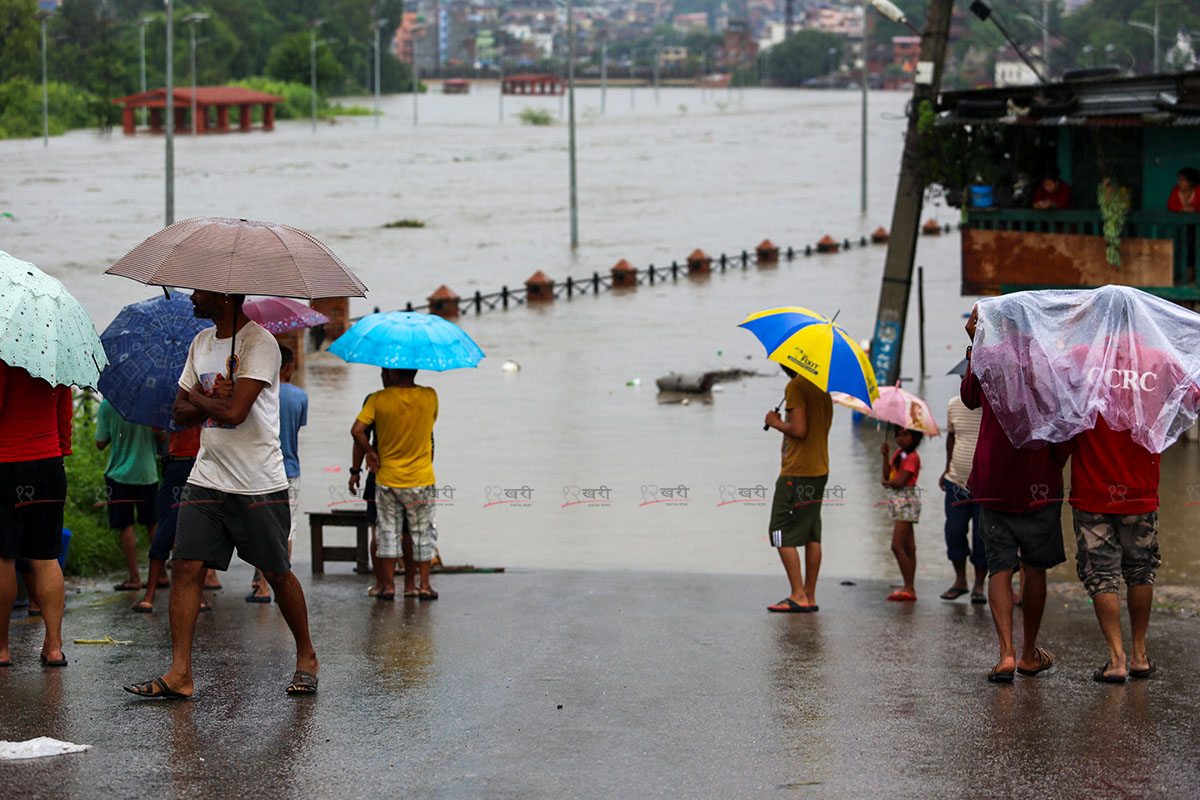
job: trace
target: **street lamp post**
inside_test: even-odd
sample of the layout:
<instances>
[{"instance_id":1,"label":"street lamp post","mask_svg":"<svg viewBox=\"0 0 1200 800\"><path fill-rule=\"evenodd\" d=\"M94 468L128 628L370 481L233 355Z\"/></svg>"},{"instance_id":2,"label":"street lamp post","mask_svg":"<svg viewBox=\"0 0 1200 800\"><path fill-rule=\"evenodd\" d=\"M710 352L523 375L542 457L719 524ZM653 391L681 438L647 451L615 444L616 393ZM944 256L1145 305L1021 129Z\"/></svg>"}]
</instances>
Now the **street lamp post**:
<instances>
[{"instance_id":1,"label":"street lamp post","mask_svg":"<svg viewBox=\"0 0 1200 800\"><path fill-rule=\"evenodd\" d=\"M374 101L375 127L379 128L380 106L380 79L381 75L380 29L389 21L385 18L377 18L372 23L374 34ZM416 115L414 104L414 124Z\"/></svg>"},{"instance_id":2,"label":"street lamp post","mask_svg":"<svg viewBox=\"0 0 1200 800\"><path fill-rule=\"evenodd\" d=\"M165 96L165 225L168 227L174 223L174 107L173 32L173 0L163 0L166 4L165 25L165 42L166 58L165 75L166 79Z\"/></svg>"},{"instance_id":3,"label":"street lamp post","mask_svg":"<svg viewBox=\"0 0 1200 800\"><path fill-rule=\"evenodd\" d=\"M1154 7L1154 21L1153 25L1148 24L1143 22L1130 20L1127 24L1145 31L1151 34L1154 40L1154 73L1158 74L1160 70L1160 47L1159 24L1159 8L1157 2Z\"/></svg>"},{"instance_id":4,"label":"street lamp post","mask_svg":"<svg viewBox=\"0 0 1200 800\"><path fill-rule=\"evenodd\" d=\"M416 36L417 31L421 32L422 39L426 28L423 26L414 26L412 33L412 74L413 78L412 85L412 113L413 126L416 127L418 123L418 102L420 85L419 82L419 57L418 40Z\"/></svg>"},{"instance_id":5,"label":"street lamp post","mask_svg":"<svg viewBox=\"0 0 1200 800\"><path fill-rule=\"evenodd\" d=\"M310 86L311 104L312 132L316 133L317 119L316 52L317 48L316 31L324 23L324 19L314 19L307 24L310 30Z\"/></svg>"},{"instance_id":6,"label":"street lamp post","mask_svg":"<svg viewBox=\"0 0 1200 800\"><path fill-rule=\"evenodd\" d=\"M41 35L42 83L43 107L43 131L44 147L48 147L48 100L47 77L47 21L50 17L55 15L55 11L39 10L34 18L40 21Z\"/></svg>"},{"instance_id":7,"label":"street lamp post","mask_svg":"<svg viewBox=\"0 0 1200 800\"><path fill-rule=\"evenodd\" d=\"M504 73L502 60L503 56L502 52L498 48L496 54L496 62L498 73L498 105L499 122L503 124L504 118Z\"/></svg>"},{"instance_id":8,"label":"street lamp post","mask_svg":"<svg viewBox=\"0 0 1200 800\"><path fill-rule=\"evenodd\" d=\"M139 30L140 50L140 91L143 95L147 91L146 78L145 45L145 29L152 21L152 17L141 17L136 24ZM143 107L141 110L141 121L144 126L146 121L147 108Z\"/></svg>"},{"instance_id":9,"label":"street lamp post","mask_svg":"<svg viewBox=\"0 0 1200 800\"><path fill-rule=\"evenodd\" d=\"M660 104L659 88L659 82L661 62L661 55L662 37L656 37L655 42L655 55L653 79L654 81L654 94L656 107Z\"/></svg>"},{"instance_id":10,"label":"street lamp post","mask_svg":"<svg viewBox=\"0 0 1200 800\"><path fill-rule=\"evenodd\" d=\"M601 105L600 114L606 113L607 74L607 65L608 61L607 48L607 35L602 33L601 44Z\"/></svg>"},{"instance_id":11,"label":"street lamp post","mask_svg":"<svg viewBox=\"0 0 1200 800\"><path fill-rule=\"evenodd\" d=\"M202 13L193 13L184 17L182 21L190 24L190 49L191 71L191 108L192 130L193 136L198 136L199 122L197 115L197 102L196 91L197 87L196 64L196 38L195 34L196 24L207 19L209 15Z\"/></svg>"},{"instance_id":12,"label":"street lamp post","mask_svg":"<svg viewBox=\"0 0 1200 800\"><path fill-rule=\"evenodd\" d=\"M578 218L576 180L576 144L574 78L575 40L575 30L573 20L573 0L567 0L568 63L567 67L569 100L569 165L570 243L572 249L578 248Z\"/></svg>"}]
</instances>

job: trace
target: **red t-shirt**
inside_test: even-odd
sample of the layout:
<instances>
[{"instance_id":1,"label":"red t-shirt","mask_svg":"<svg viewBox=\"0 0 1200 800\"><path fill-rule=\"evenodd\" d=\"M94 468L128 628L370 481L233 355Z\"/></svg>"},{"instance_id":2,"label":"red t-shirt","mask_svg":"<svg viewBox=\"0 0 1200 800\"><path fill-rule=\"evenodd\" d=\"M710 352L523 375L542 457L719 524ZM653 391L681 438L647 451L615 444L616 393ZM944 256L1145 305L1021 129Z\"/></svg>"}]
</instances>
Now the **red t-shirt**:
<instances>
[{"instance_id":1,"label":"red t-shirt","mask_svg":"<svg viewBox=\"0 0 1200 800\"><path fill-rule=\"evenodd\" d=\"M176 432L170 432L168 442L168 456L180 458L195 458L199 450L202 425L198 425Z\"/></svg>"},{"instance_id":2,"label":"red t-shirt","mask_svg":"<svg viewBox=\"0 0 1200 800\"><path fill-rule=\"evenodd\" d=\"M1178 186L1173 188L1168 200L1167 207L1169 211L1183 212L1185 209ZM1200 212L1200 191L1194 188L1191 200L1187 206Z\"/></svg>"},{"instance_id":3,"label":"red t-shirt","mask_svg":"<svg viewBox=\"0 0 1200 800\"><path fill-rule=\"evenodd\" d=\"M1126 515L1143 514L1157 510L1160 456L1149 451L1134 442L1129 431L1114 431L1102 417L1097 417L1095 428L1072 438L1071 481L1070 505L1085 512Z\"/></svg>"},{"instance_id":4,"label":"red t-shirt","mask_svg":"<svg viewBox=\"0 0 1200 800\"><path fill-rule=\"evenodd\" d=\"M72 416L73 408L70 388L65 386L52 386L44 380L32 377L25 369L9 366L0 360L0 462L10 463L71 455Z\"/></svg>"},{"instance_id":5,"label":"red t-shirt","mask_svg":"<svg viewBox=\"0 0 1200 800\"><path fill-rule=\"evenodd\" d=\"M892 469L891 476L893 478L901 472L907 470L910 474L910 478L905 484L906 487L916 486L920 467L920 460L919 456L916 452L906 453L902 450L897 450L891 460L891 465Z\"/></svg>"},{"instance_id":6,"label":"red t-shirt","mask_svg":"<svg viewBox=\"0 0 1200 800\"><path fill-rule=\"evenodd\" d=\"M971 370L970 362L960 388L960 397L968 409L982 408L981 423L968 486L975 501L985 508L1002 512L1025 513L1038 510L1050 502L1061 501L1063 488L1061 471L1067 455L1060 447L1044 444L1039 447L1015 448L1009 440L987 398L978 379Z\"/></svg>"},{"instance_id":7,"label":"red t-shirt","mask_svg":"<svg viewBox=\"0 0 1200 800\"><path fill-rule=\"evenodd\" d=\"M1071 204L1071 187L1064 181L1058 180L1054 192L1047 192L1042 183L1038 183L1032 202L1034 204L1047 200L1051 201L1051 208L1060 210L1069 208Z\"/></svg>"}]
</instances>

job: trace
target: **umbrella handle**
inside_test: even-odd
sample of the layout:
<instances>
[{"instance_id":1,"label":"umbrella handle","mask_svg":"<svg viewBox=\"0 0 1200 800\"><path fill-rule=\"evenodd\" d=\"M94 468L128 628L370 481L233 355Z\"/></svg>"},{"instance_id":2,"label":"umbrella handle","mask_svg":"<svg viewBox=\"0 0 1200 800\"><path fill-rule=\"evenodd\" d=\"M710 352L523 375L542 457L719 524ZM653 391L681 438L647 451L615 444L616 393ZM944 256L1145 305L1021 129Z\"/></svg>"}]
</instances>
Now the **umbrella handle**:
<instances>
[{"instance_id":1,"label":"umbrella handle","mask_svg":"<svg viewBox=\"0 0 1200 800\"><path fill-rule=\"evenodd\" d=\"M786 396L774 409L777 414L785 401L786 403ZM764 431L769 431L771 426L764 423L763 428Z\"/></svg>"}]
</instances>

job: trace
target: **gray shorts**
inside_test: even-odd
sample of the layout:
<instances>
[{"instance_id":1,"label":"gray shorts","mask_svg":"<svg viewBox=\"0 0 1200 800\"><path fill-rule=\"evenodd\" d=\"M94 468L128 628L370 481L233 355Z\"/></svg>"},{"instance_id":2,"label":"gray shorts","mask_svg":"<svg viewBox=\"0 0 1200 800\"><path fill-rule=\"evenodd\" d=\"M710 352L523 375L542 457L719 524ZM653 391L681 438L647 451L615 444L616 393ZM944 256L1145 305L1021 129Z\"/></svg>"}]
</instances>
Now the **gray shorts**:
<instances>
[{"instance_id":1,"label":"gray shorts","mask_svg":"<svg viewBox=\"0 0 1200 800\"><path fill-rule=\"evenodd\" d=\"M1153 585L1161 562L1157 537L1157 512L1135 515L1103 514L1073 509L1073 522L1077 545L1076 562L1077 574L1091 597L1101 593L1119 593L1118 575L1123 576L1127 586Z\"/></svg>"},{"instance_id":2,"label":"gray shorts","mask_svg":"<svg viewBox=\"0 0 1200 800\"><path fill-rule=\"evenodd\" d=\"M1023 513L1005 512L981 508L980 531L985 548L990 575L1014 569L1020 564L1033 569L1046 570L1066 561L1061 522L1061 500L1044 504L1035 510Z\"/></svg>"},{"instance_id":3,"label":"gray shorts","mask_svg":"<svg viewBox=\"0 0 1200 800\"><path fill-rule=\"evenodd\" d=\"M284 489L276 492L258 495L239 495L188 484L184 488L180 503L174 552L175 559L203 561L207 568L227 570L235 548L240 558L263 571L284 573L291 569L287 548L290 519L288 491Z\"/></svg>"}]
</instances>

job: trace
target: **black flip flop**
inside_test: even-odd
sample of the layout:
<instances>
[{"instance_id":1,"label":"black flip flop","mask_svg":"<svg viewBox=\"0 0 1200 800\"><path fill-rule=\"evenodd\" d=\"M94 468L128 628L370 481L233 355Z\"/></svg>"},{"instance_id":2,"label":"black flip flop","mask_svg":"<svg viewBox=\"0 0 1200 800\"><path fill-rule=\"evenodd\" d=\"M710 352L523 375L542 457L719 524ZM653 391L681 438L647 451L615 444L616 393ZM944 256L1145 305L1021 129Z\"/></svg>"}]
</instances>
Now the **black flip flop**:
<instances>
[{"instance_id":1,"label":"black flip flop","mask_svg":"<svg viewBox=\"0 0 1200 800\"><path fill-rule=\"evenodd\" d=\"M1153 661L1149 661L1149 668L1142 670L1129 669L1128 674L1130 678L1139 679L1144 679L1148 678L1157 671L1157 668Z\"/></svg>"},{"instance_id":2,"label":"black flip flop","mask_svg":"<svg viewBox=\"0 0 1200 800\"><path fill-rule=\"evenodd\" d=\"M42 666L47 667L64 667L68 665L68 660L64 653L62 653L60 659L51 661L52 660L47 659L44 653L40 653L39 656Z\"/></svg>"},{"instance_id":3,"label":"black flip flop","mask_svg":"<svg viewBox=\"0 0 1200 800\"><path fill-rule=\"evenodd\" d=\"M962 596L970 593L967 588L951 587L941 594L939 597L944 600L952 601L957 599Z\"/></svg>"},{"instance_id":4,"label":"black flip flop","mask_svg":"<svg viewBox=\"0 0 1200 800\"><path fill-rule=\"evenodd\" d=\"M431 590L427 592L421 590L418 594L418 599L421 601L437 600L439 596L436 591Z\"/></svg>"},{"instance_id":5,"label":"black flip flop","mask_svg":"<svg viewBox=\"0 0 1200 800\"><path fill-rule=\"evenodd\" d=\"M145 698L171 700L183 700L190 699L190 695L184 695L169 688L163 679L160 677L144 683L125 686L122 688L127 692Z\"/></svg>"},{"instance_id":6,"label":"black flip flop","mask_svg":"<svg viewBox=\"0 0 1200 800\"><path fill-rule=\"evenodd\" d=\"M814 606L807 606L799 604L789 598L786 598L782 601L766 608L768 611L776 613L810 613L814 610Z\"/></svg>"},{"instance_id":7,"label":"black flip flop","mask_svg":"<svg viewBox=\"0 0 1200 800\"><path fill-rule=\"evenodd\" d=\"M995 683L1013 683L1015 673L1012 671L1000 671L994 666L989 672L987 676L987 681Z\"/></svg>"},{"instance_id":8,"label":"black flip flop","mask_svg":"<svg viewBox=\"0 0 1200 800\"><path fill-rule=\"evenodd\" d=\"M1126 676L1107 675L1106 672L1111 666L1111 662L1106 662L1106 664L1096 670L1093 674L1093 680L1097 682L1115 684L1124 684L1127 680Z\"/></svg>"},{"instance_id":9,"label":"black flip flop","mask_svg":"<svg viewBox=\"0 0 1200 800\"><path fill-rule=\"evenodd\" d=\"M140 591L145 587L140 584L136 586L130 586L128 581L113 585L113 591Z\"/></svg>"},{"instance_id":10,"label":"black flip flop","mask_svg":"<svg viewBox=\"0 0 1200 800\"><path fill-rule=\"evenodd\" d=\"M153 605L143 605L139 602L131 606L131 610L138 613L153 613Z\"/></svg>"},{"instance_id":11,"label":"black flip flop","mask_svg":"<svg viewBox=\"0 0 1200 800\"><path fill-rule=\"evenodd\" d=\"M1039 659L1039 665L1033 669L1027 669L1017 666L1017 672L1026 677L1032 677L1052 668L1055 663L1053 655L1049 652L1038 646L1035 651Z\"/></svg>"},{"instance_id":12,"label":"black flip flop","mask_svg":"<svg viewBox=\"0 0 1200 800\"><path fill-rule=\"evenodd\" d=\"M271 595L258 595L253 592L245 596L245 601L248 603L261 603L265 604L271 602Z\"/></svg>"},{"instance_id":13,"label":"black flip flop","mask_svg":"<svg viewBox=\"0 0 1200 800\"><path fill-rule=\"evenodd\" d=\"M286 689L287 693L292 695L313 694L317 693L318 683L318 677L314 674L301 670L297 670L294 674L291 682Z\"/></svg>"},{"instance_id":14,"label":"black flip flop","mask_svg":"<svg viewBox=\"0 0 1200 800\"><path fill-rule=\"evenodd\" d=\"M988 603L987 596L981 592L971 592L970 601L973 604L978 604L982 605Z\"/></svg>"}]
</instances>

